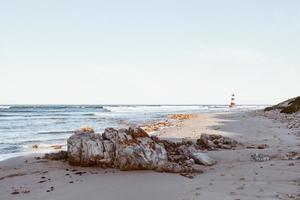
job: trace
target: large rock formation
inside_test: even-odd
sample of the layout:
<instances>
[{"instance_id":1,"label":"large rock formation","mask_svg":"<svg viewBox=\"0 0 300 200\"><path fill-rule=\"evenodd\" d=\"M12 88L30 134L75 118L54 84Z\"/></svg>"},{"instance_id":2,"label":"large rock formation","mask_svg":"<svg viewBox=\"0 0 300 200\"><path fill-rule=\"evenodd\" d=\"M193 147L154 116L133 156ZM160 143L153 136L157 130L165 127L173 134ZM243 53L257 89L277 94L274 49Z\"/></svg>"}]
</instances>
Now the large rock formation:
<instances>
[{"instance_id":1,"label":"large rock formation","mask_svg":"<svg viewBox=\"0 0 300 200\"><path fill-rule=\"evenodd\" d=\"M274 106L265 108L265 111L279 110L282 113L290 114L299 112L300 110L300 96L293 98L285 101Z\"/></svg>"},{"instance_id":2,"label":"large rock formation","mask_svg":"<svg viewBox=\"0 0 300 200\"><path fill-rule=\"evenodd\" d=\"M110 167L117 168L121 170L154 170L162 172L182 173L185 172L201 172L201 167L197 164L208 165L212 165L216 163L215 161L195 148L194 143L190 141L185 141L180 143L176 143L168 141L161 141L156 138L151 138L142 128L132 127L128 129L117 129L107 128L103 134L96 134L91 130L82 129L78 131L68 139L68 160L70 165L79 166L98 166L104 168Z\"/></svg>"},{"instance_id":3,"label":"large rock formation","mask_svg":"<svg viewBox=\"0 0 300 200\"><path fill-rule=\"evenodd\" d=\"M278 120L280 121L289 124L286 126L290 129L295 128L295 129L300 128L300 96L293 98L278 104L274 106L265 108L263 112L257 114L261 115L262 113L262 115L272 119ZM299 132L295 134L300 136L300 132L298 131Z\"/></svg>"}]
</instances>

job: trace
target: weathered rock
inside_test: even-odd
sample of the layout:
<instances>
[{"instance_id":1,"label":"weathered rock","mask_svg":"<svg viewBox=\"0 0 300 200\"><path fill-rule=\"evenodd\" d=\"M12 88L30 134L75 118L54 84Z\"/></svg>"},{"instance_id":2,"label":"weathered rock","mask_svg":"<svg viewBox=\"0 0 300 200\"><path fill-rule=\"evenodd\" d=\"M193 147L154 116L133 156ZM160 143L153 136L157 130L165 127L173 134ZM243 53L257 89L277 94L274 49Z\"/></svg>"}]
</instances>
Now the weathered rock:
<instances>
[{"instance_id":1,"label":"weathered rock","mask_svg":"<svg viewBox=\"0 0 300 200\"><path fill-rule=\"evenodd\" d=\"M201 168L198 166L193 165L191 166L187 166L181 165L177 163L166 161L162 161L164 162L159 162L158 165L155 170L159 172L176 173L201 173L203 172Z\"/></svg>"},{"instance_id":2,"label":"weathered rock","mask_svg":"<svg viewBox=\"0 0 300 200\"><path fill-rule=\"evenodd\" d=\"M81 166L89 166L98 165L102 163L100 162L104 157L104 150L103 141L100 135L96 134L90 134L89 136L83 137L82 136L81 145L82 146L81 153Z\"/></svg>"},{"instance_id":3,"label":"weathered rock","mask_svg":"<svg viewBox=\"0 0 300 200\"><path fill-rule=\"evenodd\" d=\"M70 137L67 141L68 154L68 158L69 164L76 166L90 166L99 165L101 164L100 160L104 159L104 150L103 141L101 135L97 134L95 134L91 131L90 130L86 131L85 132L83 128L81 131L76 131L75 134Z\"/></svg>"},{"instance_id":4,"label":"weathered rock","mask_svg":"<svg viewBox=\"0 0 300 200\"><path fill-rule=\"evenodd\" d=\"M117 136L118 132L116 129L112 128L106 128L103 134L102 133L103 140L108 140L115 141Z\"/></svg>"},{"instance_id":5,"label":"weathered rock","mask_svg":"<svg viewBox=\"0 0 300 200\"><path fill-rule=\"evenodd\" d=\"M167 161L167 153L164 147L154 142L143 129L139 128L130 128L128 129L123 129L119 130L118 135L116 141L116 163L118 167L122 170L143 170L156 169L158 162L163 161Z\"/></svg>"},{"instance_id":6,"label":"weathered rock","mask_svg":"<svg viewBox=\"0 0 300 200\"><path fill-rule=\"evenodd\" d=\"M238 142L228 137L225 137L220 135L212 134L208 134L202 133L200 137L201 138L197 140L197 145L201 146L200 147L200 148L207 149L211 149L211 150L219 148L224 149L230 149L237 146L238 144Z\"/></svg>"},{"instance_id":7,"label":"weathered rock","mask_svg":"<svg viewBox=\"0 0 300 200\"><path fill-rule=\"evenodd\" d=\"M158 165L155 170L159 172L177 173L179 173L186 172L181 165L178 164L178 163L166 161L167 162L162 162L158 163Z\"/></svg>"},{"instance_id":8,"label":"weathered rock","mask_svg":"<svg viewBox=\"0 0 300 200\"><path fill-rule=\"evenodd\" d=\"M45 154L44 159L53 160L67 160L68 158L68 153L65 151L60 151L56 153L49 153Z\"/></svg>"},{"instance_id":9,"label":"weathered rock","mask_svg":"<svg viewBox=\"0 0 300 200\"><path fill-rule=\"evenodd\" d=\"M110 140L103 140L103 144L104 150L103 155L104 153L104 159L99 162L102 163L106 165L108 167L113 167L115 159L115 149L116 151L115 143Z\"/></svg>"},{"instance_id":10,"label":"weathered rock","mask_svg":"<svg viewBox=\"0 0 300 200\"><path fill-rule=\"evenodd\" d=\"M192 157L194 160L196 164L202 164L206 166L211 166L217 163L218 162L207 155L207 154L199 152L191 152Z\"/></svg>"},{"instance_id":11,"label":"weathered rock","mask_svg":"<svg viewBox=\"0 0 300 200\"><path fill-rule=\"evenodd\" d=\"M185 139L181 142L173 142L165 140L153 139L142 129L138 127L131 127L128 129L121 129L117 130L110 128L106 129L103 134L95 134L93 129L82 129L75 132L68 140L68 153L67 153L69 164L77 166L98 166L104 168L110 167L117 168L121 170L155 170L164 172L181 173L202 172L202 169L196 164L209 165L209 166L217 163L205 154L199 152L197 145L191 139ZM214 134L211 139L218 140L222 140L222 143L227 144L226 139Z\"/></svg>"}]
</instances>

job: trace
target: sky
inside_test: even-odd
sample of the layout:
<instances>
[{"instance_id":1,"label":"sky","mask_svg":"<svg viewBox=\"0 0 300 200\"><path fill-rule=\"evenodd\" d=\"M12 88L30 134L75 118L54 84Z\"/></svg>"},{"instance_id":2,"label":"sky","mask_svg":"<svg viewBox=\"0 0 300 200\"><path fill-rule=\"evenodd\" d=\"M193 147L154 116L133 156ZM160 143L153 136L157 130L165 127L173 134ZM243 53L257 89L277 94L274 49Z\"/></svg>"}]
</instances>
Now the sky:
<instances>
[{"instance_id":1,"label":"sky","mask_svg":"<svg viewBox=\"0 0 300 200\"><path fill-rule=\"evenodd\" d=\"M296 0L188 0L184 1L174 0L113 0L109 1L95 0L53 0L49 1L33 0L0 0L0 104L228 104L232 93L236 94L237 104L274 104L289 98L300 95L300 1Z\"/></svg>"}]
</instances>

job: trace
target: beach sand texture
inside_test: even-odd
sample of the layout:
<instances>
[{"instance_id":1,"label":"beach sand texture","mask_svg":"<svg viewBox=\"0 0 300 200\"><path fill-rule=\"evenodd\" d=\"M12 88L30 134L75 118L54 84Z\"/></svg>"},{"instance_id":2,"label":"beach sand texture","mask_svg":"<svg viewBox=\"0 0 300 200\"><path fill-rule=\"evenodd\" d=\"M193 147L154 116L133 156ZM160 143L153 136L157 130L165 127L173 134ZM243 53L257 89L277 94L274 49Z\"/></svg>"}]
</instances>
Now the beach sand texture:
<instances>
[{"instance_id":1,"label":"beach sand texture","mask_svg":"<svg viewBox=\"0 0 300 200\"><path fill-rule=\"evenodd\" d=\"M82 199L125 200L142 199L161 200L165 199L180 200L207 199L215 200L260 199L295 199L300 193L300 160L286 160L282 159L286 153L293 151L300 152L300 137L296 137L294 133L297 129L288 129L286 124L247 112L236 112L232 113L220 113L198 114L193 118L184 120L177 126L161 130L160 138L199 138L201 133L218 134L231 137L244 144L244 147L233 150L208 151L208 155L217 160L217 165L210 167L203 167L204 173L196 175L192 180L177 174L159 173L151 171L136 171L126 172L113 169L105 169L72 167L62 161L51 161L35 159L32 155L6 160L0 163L0 199L7 200L13 199L32 200L78 200ZM262 153L270 156L271 160L264 162L256 162L250 159L253 153ZM263 149L247 148L265 143L270 147Z\"/></svg>"}]
</instances>

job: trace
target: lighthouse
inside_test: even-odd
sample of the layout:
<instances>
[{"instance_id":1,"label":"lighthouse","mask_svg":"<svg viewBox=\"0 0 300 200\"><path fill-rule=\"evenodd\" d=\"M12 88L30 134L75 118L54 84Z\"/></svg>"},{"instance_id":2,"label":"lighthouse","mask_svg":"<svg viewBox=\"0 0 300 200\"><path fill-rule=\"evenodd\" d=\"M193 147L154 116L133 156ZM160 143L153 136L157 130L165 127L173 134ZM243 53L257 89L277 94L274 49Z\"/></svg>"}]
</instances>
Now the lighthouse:
<instances>
[{"instance_id":1,"label":"lighthouse","mask_svg":"<svg viewBox=\"0 0 300 200\"><path fill-rule=\"evenodd\" d=\"M229 106L231 108L232 108L236 106L235 99L235 94L232 94L231 96L231 100Z\"/></svg>"}]
</instances>

